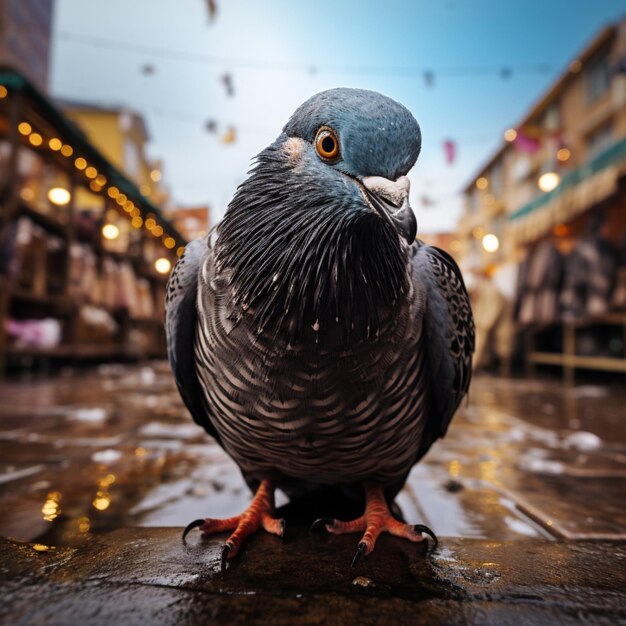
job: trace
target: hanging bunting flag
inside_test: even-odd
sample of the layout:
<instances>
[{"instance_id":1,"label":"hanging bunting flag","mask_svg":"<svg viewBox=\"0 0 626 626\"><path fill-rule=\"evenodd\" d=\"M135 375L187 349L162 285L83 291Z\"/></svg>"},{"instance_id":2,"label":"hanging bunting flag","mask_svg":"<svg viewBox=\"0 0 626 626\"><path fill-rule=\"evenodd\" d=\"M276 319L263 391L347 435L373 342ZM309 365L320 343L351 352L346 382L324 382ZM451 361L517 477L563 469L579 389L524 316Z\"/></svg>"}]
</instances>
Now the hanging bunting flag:
<instances>
[{"instance_id":1,"label":"hanging bunting flag","mask_svg":"<svg viewBox=\"0 0 626 626\"><path fill-rule=\"evenodd\" d=\"M222 135L220 139L223 144L231 144L235 142L237 137L236 136L236 128L230 125Z\"/></svg>"},{"instance_id":2,"label":"hanging bunting flag","mask_svg":"<svg viewBox=\"0 0 626 626\"><path fill-rule=\"evenodd\" d=\"M446 139L448 140L444 140L443 145L446 164L450 165L454 164L456 157L456 142L450 139Z\"/></svg>"},{"instance_id":3,"label":"hanging bunting flag","mask_svg":"<svg viewBox=\"0 0 626 626\"><path fill-rule=\"evenodd\" d=\"M518 129L517 135L513 143L518 150L525 153L532 154L538 151L541 146L540 138L531 136L534 133L530 133L525 129Z\"/></svg>"},{"instance_id":4,"label":"hanging bunting flag","mask_svg":"<svg viewBox=\"0 0 626 626\"><path fill-rule=\"evenodd\" d=\"M229 73L224 73L220 78L221 81L225 88L227 96L232 97L234 96L234 88L232 79L232 75Z\"/></svg>"},{"instance_id":5,"label":"hanging bunting flag","mask_svg":"<svg viewBox=\"0 0 626 626\"><path fill-rule=\"evenodd\" d=\"M434 206L435 205L435 201L427 195L425 194L424 194L420 196L420 201L423 207L426 208L430 208Z\"/></svg>"},{"instance_id":6,"label":"hanging bunting flag","mask_svg":"<svg viewBox=\"0 0 626 626\"><path fill-rule=\"evenodd\" d=\"M207 10L208 12L209 22L213 22L214 21L217 14L217 4L215 0L206 0Z\"/></svg>"}]
</instances>

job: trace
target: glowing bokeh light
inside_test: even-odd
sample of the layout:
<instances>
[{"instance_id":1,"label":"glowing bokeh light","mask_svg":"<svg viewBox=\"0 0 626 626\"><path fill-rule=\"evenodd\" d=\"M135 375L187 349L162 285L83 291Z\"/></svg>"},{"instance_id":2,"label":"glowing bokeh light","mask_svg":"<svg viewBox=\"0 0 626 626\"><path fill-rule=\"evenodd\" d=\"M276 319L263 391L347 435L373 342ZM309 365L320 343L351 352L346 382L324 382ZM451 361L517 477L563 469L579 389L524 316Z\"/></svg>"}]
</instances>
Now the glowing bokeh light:
<instances>
[{"instance_id":1,"label":"glowing bokeh light","mask_svg":"<svg viewBox=\"0 0 626 626\"><path fill-rule=\"evenodd\" d=\"M54 204L59 206L63 206L68 204L71 198L71 194L67 189L60 187L54 187L49 190L47 195L50 202Z\"/></svg>"},{"instance_id":2,"label":"glowing bokeh light","mask_svg":"<svg viewBox=\"0 0 626 626\"><path fill-rule=\"evenodd\" d=\"M483 247L487 252L492 253L496 252L499 247L499 239L495 234L491 233L486 233L482 239L482 243Z\"/></svg>"},{"instance_id":3,"label":"glowing bokeh light","mask_svg":"<svg viewBox=\"0 0 626 626\"><path fill-rule=\"evenodd\" d=\"M154 264L156 271L162 274L166 274L170 272L171 268L171 264L170 260L164 257L160 257L162 258L157 259Z\"/></svg>"},{"instance_id":4,"label":"glowing bokeh light","mask_svg":"<svg viewBox=\"0 0 626 626\"><path fill-rule=\"evenodd\" d=\"M102 234L105 239L109 240L113 240L118 237L120 233L119 229L116 225L112 224L105 224L102 229Z\"/></svg>"},{"instance_id":5,"label":"glowing bokeh light","mask_svg":"<svg viewBox=\"0 0 626 626\"><path fill-rule=\"evenodd\" d=\"M517 134L518 134L516 130L512 128L508 128L504 133L504 137L505 141L509 142L513 142L517 138Z\"/></svg>"},{"instance_id":6,"label":"glowing bokeh light","mask_svg":"<svg viewBox=\"0 0 626 626\"><path fill-rule=\"evenodd\" d=\"M545 192L549 192L555 189L559 185L560 181L560 177L558 173L554 172L546 172L539 177L537 184L540 190Z\"/></svg>"}]
</instances>

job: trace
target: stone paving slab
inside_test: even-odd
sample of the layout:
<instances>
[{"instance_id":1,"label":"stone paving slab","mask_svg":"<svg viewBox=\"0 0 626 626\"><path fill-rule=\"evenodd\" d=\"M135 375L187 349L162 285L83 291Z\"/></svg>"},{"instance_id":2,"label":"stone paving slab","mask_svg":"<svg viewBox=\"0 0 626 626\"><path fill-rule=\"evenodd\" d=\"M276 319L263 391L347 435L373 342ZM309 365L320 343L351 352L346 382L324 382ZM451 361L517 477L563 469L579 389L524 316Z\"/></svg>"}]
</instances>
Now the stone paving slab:
<instances>
[{"instance_id":1,"label":"stone paving slab","mask_svg":"<svg viewBox=\"0 0 626 626\"><path fill-rule=\"evenodd\" d=\"M348 567L358 539L354 536L331 536L312 534L301 528L291 528L286 543L263 533L253 538L223 577L218 564L223 537L203 541L196 532L183 547L178 528L129 528L94 537L80 548L54 548L0 539L0 623L21 626L82 624L97 625L207 624L469 624L626 624L626 542L551 542L540 539L502 542L444 537L434 551L387 536L381 537L375 554L361 561L354 571Z\"/></svg>"}]
</instances>

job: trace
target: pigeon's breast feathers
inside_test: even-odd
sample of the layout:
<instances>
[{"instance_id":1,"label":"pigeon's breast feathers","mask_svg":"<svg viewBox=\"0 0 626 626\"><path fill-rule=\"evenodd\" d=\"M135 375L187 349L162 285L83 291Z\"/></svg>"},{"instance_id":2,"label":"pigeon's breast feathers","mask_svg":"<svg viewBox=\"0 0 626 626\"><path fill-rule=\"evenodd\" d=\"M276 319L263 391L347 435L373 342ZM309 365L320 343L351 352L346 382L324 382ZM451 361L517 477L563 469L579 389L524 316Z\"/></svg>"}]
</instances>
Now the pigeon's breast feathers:
<instances>
[{"instance_id":1,"label":"pigeon's breast feathers","mask_svg":"<svg viewBox=\"0 0 626 626\"><path fill-rule=\"evenodd\" d=\"M407 244L415 238L416 221L408 203L409 183L405 175L417 160L421 145L420 127L407 109L392 100L374 92L350 89L335 89L317 94L298 108L275 142L257 156L256 164L230 204L217 233L215 272L228 286L235 317L250 319L260 333L268 331L296 343L313 327L321 338L329 329L346 340L376 333L383 319L392 316L408 286Z\"/></svg>"}]
</instances>

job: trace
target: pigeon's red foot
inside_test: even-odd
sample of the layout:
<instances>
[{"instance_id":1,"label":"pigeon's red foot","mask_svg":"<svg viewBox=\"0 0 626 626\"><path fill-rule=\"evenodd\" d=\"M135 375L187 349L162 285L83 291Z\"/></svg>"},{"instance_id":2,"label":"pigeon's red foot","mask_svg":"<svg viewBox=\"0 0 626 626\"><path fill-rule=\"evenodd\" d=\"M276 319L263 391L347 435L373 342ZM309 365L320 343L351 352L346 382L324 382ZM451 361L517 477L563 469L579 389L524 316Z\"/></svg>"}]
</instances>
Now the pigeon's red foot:
<instances>
[{"instance_id":1,"label":"pigeon's red foot","mask_svg":"<svg viewBox=\"0 0 626 626\"><path fill-rule=\"evenodd\" d=\"M423 525L412 525L403 523L394 518L390 511L386 501L382 487L378 485L366 485L366 509L363 515L353 521L344 521L328 518L322 518L313 523L312 529L325 528L329 533L338 534L352 533L364 531L351 564L353 568L362 556L370 554L374 549L377 538L383 532L387 532L393 535L407 539L413 542L419 542L425 539L424 534L429 535L436 543L437 539L433 531Z\"/></svg>"},{"instance_id":2,"label":"pigeon's red foot","mask_svg":"<svg viewBox=\"0 0 626 626\"><path fill-rule=\"evenodd\" d=\"M259 486L253 500L248 508L240 515L225 519L201 519L191 522L185 529L183 533L183 542L190 531L194 528L198 528L205 536L231 530L234 531L224 544L222 552L222 572L226 567L227 561L233 559L238 553L246 538L255 533L262 527L267 532L283 537L285 529L285 520L272 517L274 506L274 488L268 480L262 480Z\"/></svg>"}]
</instances>

